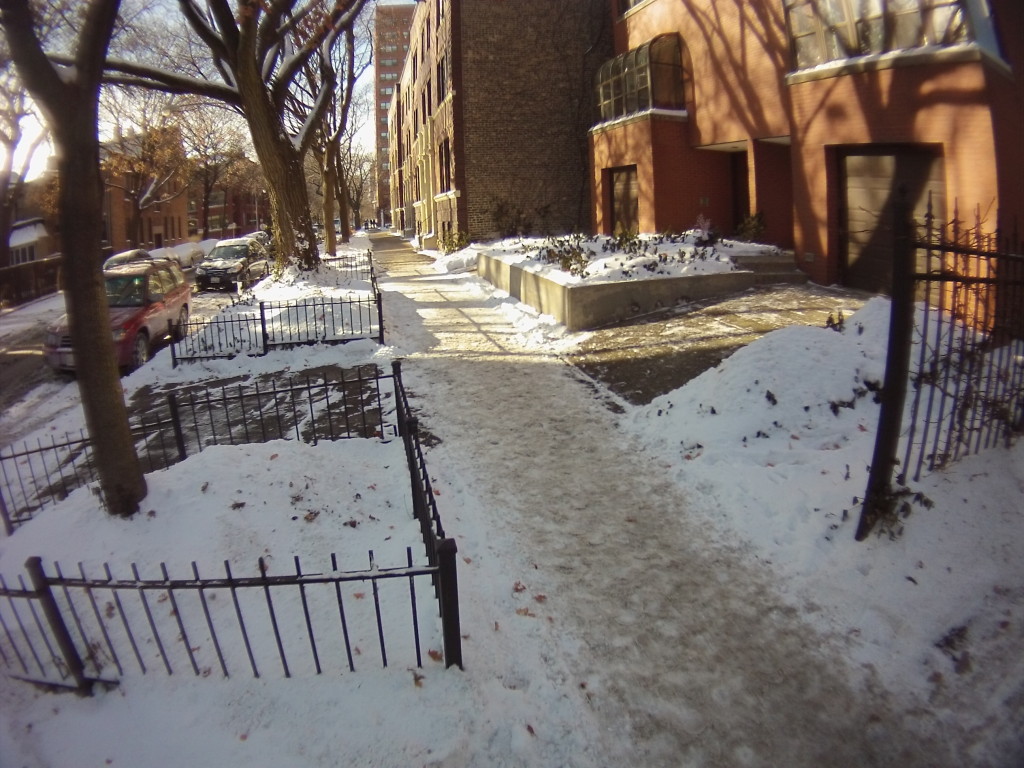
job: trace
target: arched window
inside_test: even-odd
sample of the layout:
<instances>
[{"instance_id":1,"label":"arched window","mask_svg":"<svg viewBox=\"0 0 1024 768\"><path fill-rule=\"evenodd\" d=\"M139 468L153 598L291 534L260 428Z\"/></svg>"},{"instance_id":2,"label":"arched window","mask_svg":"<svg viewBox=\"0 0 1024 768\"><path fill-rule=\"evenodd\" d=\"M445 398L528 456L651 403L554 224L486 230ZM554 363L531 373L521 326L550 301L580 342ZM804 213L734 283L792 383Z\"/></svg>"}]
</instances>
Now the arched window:
<instances>
[{"instance_id":1,"label":"arched window","mask_svg":"<svg viewBox=\"0 0 1024 768\"><path fill-rule=\"evenodd\" d=\"M667 34L656 37L644 44L603 64L597 74L597 90L600 121L608 121L657 108L668 109L685 109L680 38L675 34Z\"/></svg>"}]
</instances>

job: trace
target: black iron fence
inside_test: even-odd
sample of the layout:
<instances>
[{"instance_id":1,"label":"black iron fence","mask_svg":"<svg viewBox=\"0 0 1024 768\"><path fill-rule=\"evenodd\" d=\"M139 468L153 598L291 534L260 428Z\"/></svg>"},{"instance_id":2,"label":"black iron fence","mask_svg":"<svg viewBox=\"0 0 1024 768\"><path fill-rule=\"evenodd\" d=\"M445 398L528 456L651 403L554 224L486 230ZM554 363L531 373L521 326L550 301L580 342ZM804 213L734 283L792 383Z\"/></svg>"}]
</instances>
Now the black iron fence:
<instances>
[{"instance_id":1,"label":"black iron fence","mask_svg":"<svg viewBox=\"0 0 1024 768\"><path fill-rule=\"evenodd\" d=\"M115 574L108 563L91 575L80 562L76 574L66 574L58 562L47 571L39 557L29 558L17 587L0 580L0 658L11 677L88 693L95 683L112 684L131 673L191 673L197 677L280 674L285 677L333 674L396 663L423 667L424 655L450 665L462 663L459 651L445 647L431 582L441 583L454 568L454 553L443 566L415 563L411 547L406 549L404 563L382 568L371 550L367 569L342 572L336 556L332 554L319 572L308 572L296 556L292 573L272 574L262 557L252 575L237 575L226 560L222 576L203 576L194 561L187 574L172 576L164 562L147 575L133 562L124 574Z\"/></svg>"},{"instance_id":2,"label":"black iron fence","mask_svg":"<svg viewBox=\"0 0 1024 768\"><path fill-rule=\"evenodd\" d=\"M327 386L271 387L271 394L285 394L285 409L277 397L262 398L253 391L237 397L227 389L197 402L180 393L174 397L158 440L153 432L146 443L174 446L162 454L169 462L214 443L251 442L290 437L307 440L378 436L396 429L403 442L411 482L413 514L419 523L426 560L416 565L410 548L404 564L380 567L371 551L368 570L342 571L334 554L329 567L307 573L296 557L293 574L270 574L262 558L256 575L238 577L225 560L223 577L202 577L194 562L189 575L172 577L162 562L157 575L144 576L133 562L128 576L116 575L106 563L101 576L89 575L80 563L77 575L67 576L58 563L48 573L39 558L29 558L17 586L9 586L0 575L0 659L11 676L88 693L96 682L113 683L136 667L140 672L190 670L199 677L228 676L242 670L258 677L271 667L287 677L304 674L356 671L356 657L376 658L385 667L396 656L422 667L424 624L440 618L440 650L428 647L427 654L451 667L463 665L455 542L445 537L422 451L416 419L412 417L397 361L390 376L356 376L360 391L349 399L335 395L334 403L359 403L365 414L359 419L342 416L346 407L331 409ZM274 419L250 416L247 428L215 414L213 406L234 399L242 416L246 396L257 414L292 414ZM344 592L351 582L368 582L371 595ZM88 440L65 441L81 454L88 454ZM391 378L392 391L382 391L381 382ZM53 478L38 484L33 477L30 484L58 486ZM5 522L13 527L15 521L5 511Z\"/></svg>"},{"instance_id":3,"label":"black iron fence","mask_svg":"<svg viewBox=\"0 0 1024 768\"><path fill-rule=\"evenodd\" d=\"M396 408L399 432L403 440L411 479L413 514L419 523L428 561L440 568L441 579L435 583L443 627L446 657L455 659L452 663L462 666L460 630L461 623L459 610L455 556L457 549L455 540L446 537L437 508L435 496L423 454L419 431L418 419L412 413L401 377L400 362L393 365L396 379ZM457 654L457 658L448 654Z\"/></svg>"},{"instance_id":4,"label":"black iron fence","mask_svg":"<svg viewBox=\"0 0 1024 768\"><path fill-rule=\"evenodd\" d=\"M219 316L207 321L188 323L183 328L170 328L175 341L171 345L172 365L176 367L179 362L234 357L238 355L265 355L273 348L286 348L317 343L343 343L359 339L374 339L384 344L383 306L371 253L361 254L344 253L323 259L337 279L337 287L347 287L352 292L346 297L311 297L296 301L267 302L255 300L251 291L239 292ZM366 291L361 294L355 284L358 280L367 282Z\"/></svg>"},{"instance_id":5,"label":"black iron fence","mask_svg":"<svg viewBox=\"0 0 1024 768\"><path fill-rule=\"evenodd\" d=\"M232 357L239 355L264 355L274 348L285 348L314 343L343 343L359 339L375 339L383 345L384 332L381 294L344 298L311 298L296 302L260 302L251 310L240 304L210 320L187 324L182 328L171 328L179 338L171 344L172 365L176 367L179 362Z\"/></svg>"},{"instance_id":6,"label":"black iron fence","mask_svg":"<svg viewBox=\"0 0 1024 768\"><path fill-rule=\"evenodd\" d=\"M322 254L322 261L327 264L340 275L341 279L349 281L362 280L371 282L376 292L376 275L372 257L372 251L368 250L364 253L340 252L333 254Z\"/></svg>"},{"instance_id":7,"label":"black iron fence","mask_svg":"<svg viewBox=\"0 0 1024 768\"><path fill-rule=\"evenodd\" d=\"M1006 444L1024 428L1024 254L1018 241L981 233L981 222L967 230L961 229L956 216L948 228L935 223L930 208L922 228L912 224L905 208L897 217L889 344L878 434L856 539L863 540L879 520L892 516L901 493L893 487L893 479L900 487L960 458L1000 444Z\"/></svg>"},{"instance_id":8,"label":"black iron fence","mask_svg":"<svg viewBox=\"0 0 1024 768\"><path fill-rule=\"evenodd\" d=\"M397 434L395 394L395 374L385 375L374 365L349 369L327 368L295 378L209 389L192 388L162 393L140 393L144 410L131 424L137 452L145 470L154 471L173 465L211 445L233 445L294 438L314 444L320 440L385 437ZM42 439L0 450L0 515L7 535L42 509L64 499L72 490L99 479L92 458L92 441L82 433Z\"/></svg>"}]
</instances>

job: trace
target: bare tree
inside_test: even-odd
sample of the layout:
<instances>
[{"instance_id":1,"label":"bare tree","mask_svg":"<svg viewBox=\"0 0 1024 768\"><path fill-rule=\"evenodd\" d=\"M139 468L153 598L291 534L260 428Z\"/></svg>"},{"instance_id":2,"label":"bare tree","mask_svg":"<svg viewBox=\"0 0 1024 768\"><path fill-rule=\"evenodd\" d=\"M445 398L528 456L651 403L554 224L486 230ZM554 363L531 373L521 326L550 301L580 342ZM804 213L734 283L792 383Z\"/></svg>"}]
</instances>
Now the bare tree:
<instances>
[{"instance_id":1,"label":"bare tree","mask_svg":"<svg viewBox=\"0 0 1024 768\"><path fill-rule=\"evenodd\" d=\"M77 375L87 427L91 437L102 497L109 513L126 516L136 512L148 489L135 449L119 379L113 340L108 332L109 313L101 267L102 189L97 128L99 95L104 60L116 25L120 0L94 0L78 7L77 34L71 42L70 68L51 63L38 32L44 26L28 0L0 0L0 23L20 78L43 114L56 150L59 181L59 220L63 234L63 266L67 288L65 297L71 322L72 343L79 352L76 356Z\"/></svg>"},{"instance_id":2,"label":"bare tree","mask_svg":"<svg viewBox=\"0 0 1024 768\"><path fill-rule=\"evenodd\" d=\"M31 141L26 151L23 145L25 137L23 122L33 114L29 100L12 62L4 40L0 40L0 267L10 264L9 240L14 219L16 203L21 193L30 164L36 151L45 139L45 133L41 132ZM19 162L18 157L19 149L23 150Z\"/></svg>"},{"instance_id":3,"label":"bare tree","mask_svg":"<svg viewBox=\"0 0 1024 768\"><path fill-rule=\"evenodd\" d=\"M325 79L333 79L338 83L330 92L330 107L324 111L320 123L314 132L310 150L315 159L321 179L323 194L323 217L326 222L340 221L342 242L348 242L352 231L349 200L345 179L346 165L341 161L351 139L350 122L357 79L371 66L372 50L370 45L359 45L354 27L345 31L343 44L330 51L331 59L323 60L319 55L304 67L289 100L287 116L296 128L304 116L313 112L313 104L320 93ZM336 234L333 227L326 227L325 249L329 254L336 249ZM369 42L369 33L359 37ZM335 204L339 210L335 216Z\"/></svg>"},{"instance_id":4,"label":"bare tree","mask_svg":"<svg viewBox=\"0 0 1024 768\"><path fill-rule=\"evenodd\" d=\"M306 186L295 181L302 178L302 159L309 147L335 86L334 78L326 72L310 112L296 130L288 130L284 117L289 93L305 65L316 57L327 62L339 37L354 24L368 0L276 0L272 2L241 0L233 11L228 0L179 0L179 5L192 30L209 50L218 82L185 75L133 61L107 60L108 82L211 97L241 108L249 127L255 151L267 177L279 251L285 259L293 258L301 268L314 269L320 263Z\"/></svg>"},{"instance_id":5,"label":"bare tree","mask_svg":"<svg viewBox=\"0 0 1024 768\"><path fill-rule=\"evenodd\" d=\"M367 202L369 191L374 183L376 168L375 153L371 151L361 150L350 144L340 155L340 161L345 167L346 190L353 217L356 222L363 217L363 210Z\"/></svg>"},{"instance_id":6,"label":"bare tree","mask_svg":"<svg viewBox=\"0 0 1024 768\"><path fill-rule=\"evenodd\" d=\"M372 100L374 95L373 84L368 84L355 94L347 110L347 117L343 132L339 135L335 160L338 170L335 176L337 181L336 194L346 200L354 222L360 218L364 197L371 179L375 177L375 153L368 153L361 149L358 142L358 135L366 120L372 118L373 108Z\"/></svg>"},{"instance_id":7,"label":"bare tree","mask_svg":"<svg viewBox=\"0 0 1024 768\"><path fill-rule=\"evenodd\" d=\"M253 163L246 157L246 150L251 147L245 135L244 125L238 115L219 104L199 102L180 109L183 119L179 123L186 153L194 167L194 184L200 191L197 214L197 225L204 239L208 236L211 201L218 187L223 190L229 185L240 185L253 194L258 194L268 186L261 172L252 170ZM268 208L266 218L270 218Z\"/></svg>"}]
</instances>

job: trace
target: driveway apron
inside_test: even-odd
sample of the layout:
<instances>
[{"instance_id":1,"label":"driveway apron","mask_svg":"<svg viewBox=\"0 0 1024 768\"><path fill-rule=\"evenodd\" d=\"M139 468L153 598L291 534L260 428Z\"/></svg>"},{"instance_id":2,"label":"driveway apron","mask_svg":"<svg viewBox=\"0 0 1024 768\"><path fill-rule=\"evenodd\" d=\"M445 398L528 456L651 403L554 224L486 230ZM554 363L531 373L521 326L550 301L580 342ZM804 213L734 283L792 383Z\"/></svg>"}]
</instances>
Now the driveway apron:
<instances>
[{"instance_id":1,"label":"driveway apron","mask_svg":"<svg viewBox=\"0 0 1024 768\"><path fill-rule=\"evenodd\" d=\"M508 542L507 553L527 553L525 562L509 562L510 580L527 573L531 592L543 592L553 644L571 675L565 695L585 697L598 725L602 765L671 766L945 766L944 751L925 735L932 729L926 713L905 712L866 671L852 670L842 657L842 637L824 637L801 619L802 609L783 602L774 586L777 575L740 546L723 545L711 530L712 522L689 510L685 492L663 477L655 460L631 444L600 395L581 373L520 335L499 302L473 281L438 274L398 238L380 235L372 241L381 273L388 341L405 357L404 375L425 428L440 441L426 458L433 472L442 477L450 465L473 487L482 523ZM462 590L473 590L472 564L459 561ZM467 670L485 646L467 642ZM488 630L464 622L463 631L475 638ZM445 520L450 535L458 533L458 521ZM480 556L461 547L459 556Z\"/></svg>"}]
</instances>

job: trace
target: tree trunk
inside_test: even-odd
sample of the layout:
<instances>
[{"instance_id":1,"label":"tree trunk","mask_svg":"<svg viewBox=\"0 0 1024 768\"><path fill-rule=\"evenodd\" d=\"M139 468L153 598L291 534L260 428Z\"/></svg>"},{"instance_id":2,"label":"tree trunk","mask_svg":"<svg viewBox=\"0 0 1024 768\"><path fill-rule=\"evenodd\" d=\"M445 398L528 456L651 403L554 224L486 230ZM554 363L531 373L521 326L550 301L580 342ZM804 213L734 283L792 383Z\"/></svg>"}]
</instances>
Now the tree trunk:
<instances>
[{"instance_id":1,"label":"tree trunk","mask_svg":"<svg viewBox=\"0 0 1024 768\"><path fill-rule=\"evenodd\" d=\"M110 327L110 317L101 265L102 211L103 184L99 168L99 148L94 119L90 124L90 109L71 110L56 135L60 184L60 221L62 237L62 264L66 289L65 294L75 355L76 373L88 432L91 438L102 498L110 514L128 517L135 513L147 492L146 481L134 447Z\"/></svg>"},{"instance_id":2,"label":"tree trunk","mask_svg":"<svg viewBox=\"0 0 1024 768\"><path fill-rule=\"evenodd\" d=\"M0 205L0 267L11 265L10 237L13 221L13 207L5 200Z\"/></svg>"},{"instance_id":3,"label":"tree trunk","mask_svg":"<svg viewBox=\"0 0 1024 768\"><path fill-rule=\"evenodd\" d=\"M324 192L323 211L325 223L325 253L334 255L337 248L337 238L334 226L335 210L334 204L335 200L333 193L335 180L333 169L328 150L318 155Z\"/></svg>"},{"instance_id":4,"label":"tree trunk","mask_svg":"<svg viewBox=\"0 0 1024 768\"><path fill-rule=\"evenodd\" d=\"M339 211L339 216L342 228L341 236L342 242L346 243L350 242L352 232L351 213L349 203L346 179L344 173L344 169L340 163L333 163L337 170L334 189L338 199Z\"/></svg>"},{"instance_id":5,"label":"tree trunk","mask_svg":"<svg viewBox=\"0 0 1024 768\"><path fill-rule=\"evenodd\" d=\"M301 155L286 134L280 117L270 100L260 73L255 65L254 57L243 54L240 58L243 62L237 69L238 89L256 153L267 179L278 254L279 259L296 263L302 270L314 270L319 266L320 258L310 208Z\"/></svg>"}]
</instances>

